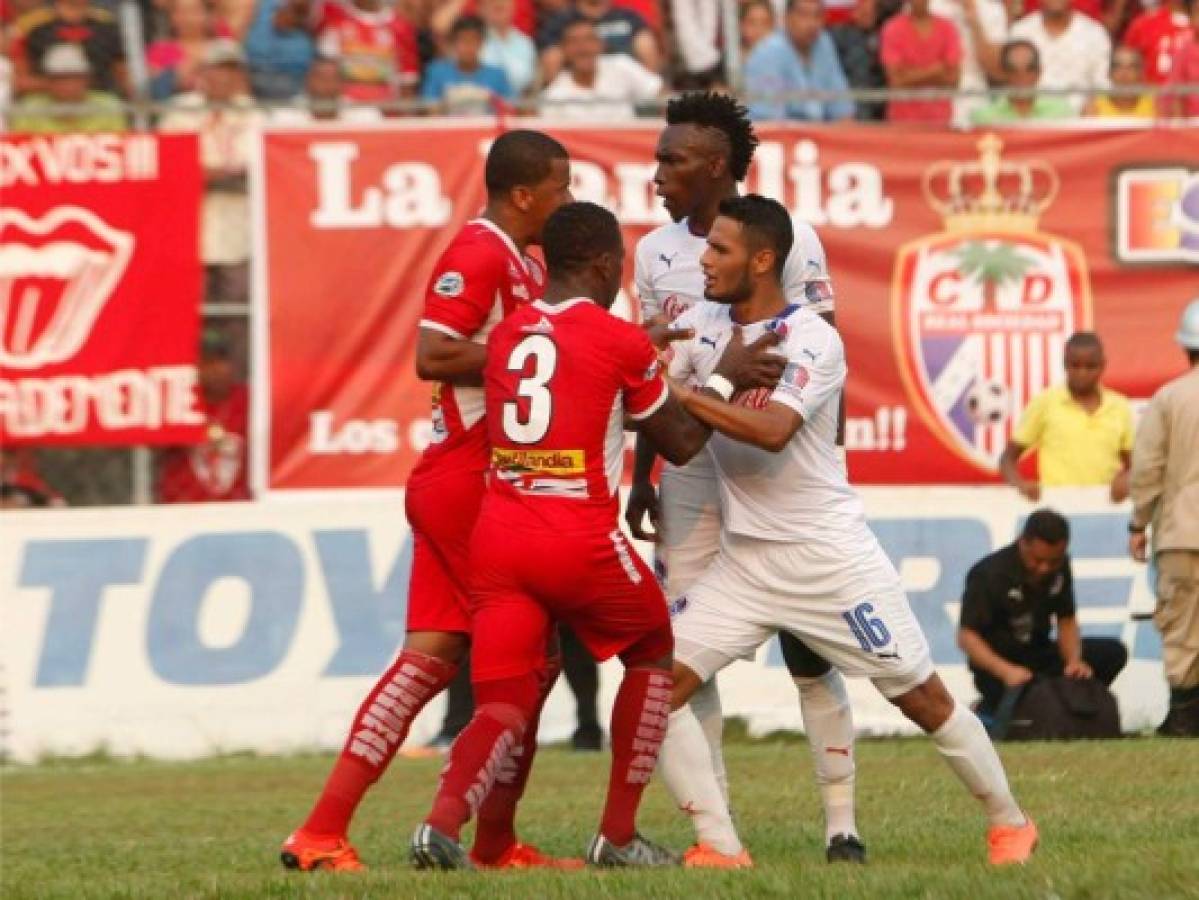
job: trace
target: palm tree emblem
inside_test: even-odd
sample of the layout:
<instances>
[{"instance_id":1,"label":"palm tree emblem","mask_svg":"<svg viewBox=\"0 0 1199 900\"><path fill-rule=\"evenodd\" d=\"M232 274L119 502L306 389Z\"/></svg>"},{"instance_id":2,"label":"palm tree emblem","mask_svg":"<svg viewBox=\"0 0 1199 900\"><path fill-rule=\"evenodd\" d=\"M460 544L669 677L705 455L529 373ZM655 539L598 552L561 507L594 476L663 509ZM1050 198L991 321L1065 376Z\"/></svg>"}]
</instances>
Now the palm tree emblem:
<instances>
[{"instance_id":1,"label":"palm tree emblem","mask_svg":"<svg viewBox=\"0 0 1199 900\"><path fill-rule=\"evenodd\" d=\"M1018 280L1034 265L1034 261L1021 254L1011 244L999 243L989 246L985 243L976 241L964 245L951 254L958 260L963 274L982 286L983 294L983 313L997 313L997 294L999 287L1008 282Z\"/></svg>"}]
</instances>

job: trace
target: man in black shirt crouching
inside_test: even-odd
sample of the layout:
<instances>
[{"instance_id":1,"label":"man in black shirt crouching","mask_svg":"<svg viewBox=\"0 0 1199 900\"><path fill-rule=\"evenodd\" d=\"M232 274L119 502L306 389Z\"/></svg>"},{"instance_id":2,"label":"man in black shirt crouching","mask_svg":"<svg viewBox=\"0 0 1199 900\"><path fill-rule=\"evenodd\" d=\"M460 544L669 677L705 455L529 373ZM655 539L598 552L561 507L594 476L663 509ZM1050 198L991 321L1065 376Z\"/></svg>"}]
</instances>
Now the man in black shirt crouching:
<instances>
[{"instance_id":1,"label":"man in black shirt crouching","mask_svg":"<svg viewBox=\"0 0 1199 900\"><path fill-rule=\"evenodd\" d=\"M1128 651L1117 638L1081 638L1075 607L1072 573L1068 556L1069 526L1065 518L1050 509L1040 509L1030 515L1018 540L979 560L968 572L961 610L958 643L966 655L982 700L981 713L994 712L1006 687L1019 687L1038 675L1098 679L1109 686L1127 662ZM1056 624L1056 642L1051 636L1051 628Z\"/></svg>"}]
</instances>

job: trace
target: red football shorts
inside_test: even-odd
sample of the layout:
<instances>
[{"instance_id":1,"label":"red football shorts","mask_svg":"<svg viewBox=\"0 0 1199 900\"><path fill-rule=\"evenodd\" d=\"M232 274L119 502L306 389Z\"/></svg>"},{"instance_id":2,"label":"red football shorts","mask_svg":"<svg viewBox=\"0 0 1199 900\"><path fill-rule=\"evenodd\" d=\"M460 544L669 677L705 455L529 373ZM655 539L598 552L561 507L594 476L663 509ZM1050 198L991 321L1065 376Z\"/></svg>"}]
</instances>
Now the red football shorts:
<instances>
[{"instance_id":1,"label":"red football shorts","mask_svg":"<svg viewBox=\"0 0 1199 900\"><path fill-rule=\"evenodd\" d=\"M650 569L635 552L613 519L609 526L573 530L552 518L530 513L526 507L489 497L485 502L471 542L470 591L473 636L471 669L474 682L515 677L539 670L544 664L547 633L555 622L566 623L597 660L604 661L657 632L662 635L662 656L673 649L666 600Z\"/></svg>"},{"instance_id":2,"label":"red football shorts","mask_svg":"<svg viewBox=\"0 0 1199 900\"><path fill-rule=\"evenodd\" d=\"M463 471L408 482L405 498L405 508L413 539L413 554L409 588L406 628L408 632L425 631L471 633L471 622L468 601L468 578L470 536L479 512L485 488L482 472Z\"/></svg>"}]
</instances>

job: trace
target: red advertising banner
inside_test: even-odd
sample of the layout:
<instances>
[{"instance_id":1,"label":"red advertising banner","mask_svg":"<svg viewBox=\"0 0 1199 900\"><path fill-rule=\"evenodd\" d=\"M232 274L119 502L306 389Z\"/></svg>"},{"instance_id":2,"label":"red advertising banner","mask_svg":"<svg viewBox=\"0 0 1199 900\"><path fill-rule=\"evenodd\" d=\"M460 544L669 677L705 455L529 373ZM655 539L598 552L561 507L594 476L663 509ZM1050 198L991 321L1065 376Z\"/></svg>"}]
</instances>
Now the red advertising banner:
<instances>
[{"instance_id":1,"label":"red advertising banner","mask_svg":"<svg viewBox=\"0 0 1199 900\"><path fill-rule=\"evenodd\" d=\"M862 483L975 483L995 480L995 462L1020 410L1034 393L1061 379L1062 343L1073 330L1095 329L1107 344L1108 385L1139 399L1182 370L1183 358L1171 340L1182 307L1199 289L1199 130L1033 130L963 133L846 125L824 128L765 126L747 187L778 199L816 228L826 248L836 293L837 325L844 336L850 365L846 435L852 477ZM481 122L425 123L376 131L299 131L268 133L264 136L259 221L259 301L270 322L258 371L266 376L268 449L259 461L259 476L267 490L400 486L427 437L430 388L415 379L412 356L425 283L433 260L459 227L482 208L482 162L496 127ZM547 127L570 149L575 196L611 207L625 227L627 246L667 220L651 189L657 124L621 128ZM617 309L635 316L636 303L626 299Z\"/></svg>"},{"instance_id":2,"label":"red advertising banner","mask_svg":"<svg viewBox=\"0 0 1199 900\"><path fill-rule=\"evenodd\" d=\"M204 417L195 409L201 275L198 253L198 223L202 182L194 136L118 135L8 136L0 139L0 444L58 445L195 443L203 438Z\"/></svg>"}]
</instances>

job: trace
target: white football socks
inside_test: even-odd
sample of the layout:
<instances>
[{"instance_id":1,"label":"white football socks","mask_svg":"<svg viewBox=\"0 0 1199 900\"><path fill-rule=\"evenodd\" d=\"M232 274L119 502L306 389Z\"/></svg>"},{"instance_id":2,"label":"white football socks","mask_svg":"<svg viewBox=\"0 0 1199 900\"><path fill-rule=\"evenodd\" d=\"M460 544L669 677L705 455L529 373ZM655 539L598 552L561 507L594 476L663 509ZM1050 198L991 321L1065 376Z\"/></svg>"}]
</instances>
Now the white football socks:
<instances>
[{"instance_id":1,"label":"white football socks","mask_svg":"<svg viewBox=\"0 0 1199 900\"><path fill-rule=\"evenodd\" d=\"M719 853L733 855L740 853L742 848L712 767L712 758L700 724L690 706L685 704L670 715L667 734L661 748L658 769L669 792L680 809L691 817L699 842L708 844Z\"/></svg>"},{"instance_id":2,"label":"white football socks","mask_svg":"<svg viewBox=\"0 0 1199 900\"><path fill-rule=\"evenodd\" d=\"M826 821L826 844L837 834L856 835L855 808L854 726L844 678L835 668L820 677L795 677L794 681L798 690L804 727L812 754Z\"/></svg>"},{"instance_id":3,"label":"white football socks","mask_svg":"<svg viewBox=\"0 0 1199 900\"><path fill-rule=\"evenodd\" d=\"M722 747L723 725L723 713L715 677L706 682L692 694L689 704L699 722L709 749L712 762L712 767L726 805L730 805L729 785Z\"/></svg>"},{"instance_id":4,"label":"white football socks","mask_svg":"<svg viewBox=\"0 0 1199 900\"><path fill-rule=\"evenodd\" d=\"M953 713L931 736L938 749L958 777L968 789L984 805L990 825L1022 826L1026 819L1011 793L1002 763L983 725L974 713L956 703Z\"/></svg>"}]
</instances>

